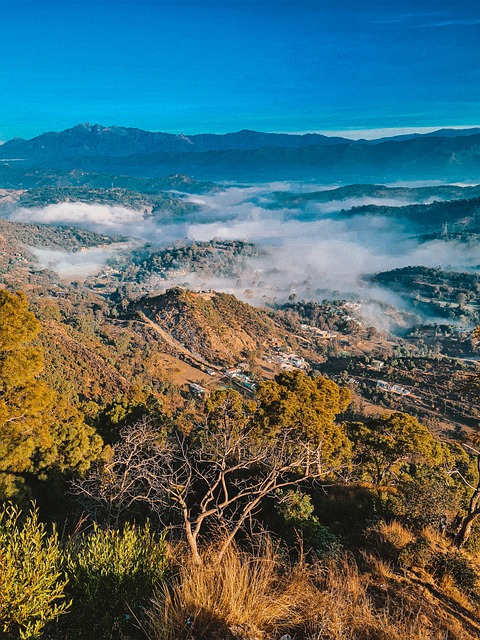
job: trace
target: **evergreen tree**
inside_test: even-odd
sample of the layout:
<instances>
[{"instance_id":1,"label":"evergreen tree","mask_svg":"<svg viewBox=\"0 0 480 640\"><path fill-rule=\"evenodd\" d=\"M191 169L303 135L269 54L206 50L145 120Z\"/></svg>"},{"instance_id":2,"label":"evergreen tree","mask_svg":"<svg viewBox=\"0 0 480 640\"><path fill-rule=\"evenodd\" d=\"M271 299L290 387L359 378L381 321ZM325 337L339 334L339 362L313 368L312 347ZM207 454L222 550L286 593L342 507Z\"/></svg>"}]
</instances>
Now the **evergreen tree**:
<instances>
[{"instance_id":1,"label":"evergreen tree","mask_svg":"<svg viewBox=\"0 0 480 640\"><path fill-rule=\"evenodd\" d=\"M54 467L62 472L69 470L81 471L87 468L93 458L98 457L102 447L102 441L92 428L85 424L77 409L58 396L40 377L43 369L43 351L33 343L42 326L29 309L27 300L23 292L11 293L1 289L0 294L0 499L17 498L26 492L25 474Z\"/></svg>"}]
</instances>

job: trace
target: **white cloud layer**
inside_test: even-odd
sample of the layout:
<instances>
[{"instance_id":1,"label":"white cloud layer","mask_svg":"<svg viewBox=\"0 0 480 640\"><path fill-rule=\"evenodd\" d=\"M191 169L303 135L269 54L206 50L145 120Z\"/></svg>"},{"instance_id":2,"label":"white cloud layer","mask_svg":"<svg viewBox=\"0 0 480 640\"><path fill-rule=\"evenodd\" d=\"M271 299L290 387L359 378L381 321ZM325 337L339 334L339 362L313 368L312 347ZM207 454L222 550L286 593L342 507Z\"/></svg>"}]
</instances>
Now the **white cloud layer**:
<instances>
[{"instance_id":1,"label":"white cloud layer","mask_svg":"<svg viewBox=\"0 0 480 640\"><path fill-rule=\"evenodd\" d=\"M230 280L219 278L206 280L201 273L182 275L164 285L187 283L194 288L214 288L234 292L242 298L246 289L251 289L255 300L276 298L282 300L295 291L301 299L326 297L334 291L343 296L351 294L398 303L397 299L388 292L371 288L364 280L364 275L411 265L438 266L458 270L470 270L480 263L478 248L475 244L438 240L420 243L413 236L414 230L400 220L375 216L357 216L346 219L336 215L340 209L369 203L399 206L406 204L403 200L362 199L318 204L306 210L271 210L262 206L271 190L292 189L298 192L298 185L272 184L259 187L231 187L222 192L189 197L202 206L202 211L180 221L173 216L156 219L126 208L76 203L65 203L38 209L16 209L10 216L10 220L79 225L101 233L122 234L162 244L185 240L206 241L213 239L238 239L260 244L265 256L249 259L240 279ZM64 277L78 277L78 271L87 276L101 268L109 256L109 251L93 249L79 254L69 254L35 249L35 253L42 264L57 271Z\"/></svg>"}]
</instances>

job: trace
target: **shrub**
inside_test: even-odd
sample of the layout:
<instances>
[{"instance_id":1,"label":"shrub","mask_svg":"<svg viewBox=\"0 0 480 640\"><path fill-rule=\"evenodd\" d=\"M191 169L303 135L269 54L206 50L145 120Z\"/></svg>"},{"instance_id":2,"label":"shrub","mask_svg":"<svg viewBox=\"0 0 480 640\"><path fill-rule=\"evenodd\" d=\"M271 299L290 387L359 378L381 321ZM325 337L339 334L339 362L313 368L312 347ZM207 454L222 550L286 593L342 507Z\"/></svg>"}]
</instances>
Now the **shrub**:
<instances>
[{"instance_id":1,"label":"shrub","mask_svg":"<svg viewBox=\"0 0 480 640\"><path fill-rule=\"evenodd\" d=\"M65 566L69 580L69 593L73 599L71 615L65 620L62 640L68 638L80 639L82 638L95 639L115 637L115 633L133 626L134 618L141 618L143 606L147 604L153 593L155 587L164 576L167 565L167 553L165 535L157 539L147 526L141 527L127 524L122 530L103 530L96 525L91 533L80 535L72 539L67 547Z\"/></svg>"},{"instance_id":2,"label":"shrub","mask_svg":"<svg viewBox=\"0 0 480 640\"><path fill-rule=\"evenodd\" d=\"M432 550L428 540L421 536L406 544L399 553L398 561L400 566L404 568L409 568L415 566L425 568L430 562L432 558Z\"/></svg>"},{"instance_id":3,"label":"shrub","mask_svg":"<svg viewBox=\"0 0 480 640\"><path fill-rule=\"evenodd\" d=\"M328 528L321 524L318 518L313 514L314 508L310 496L297 489L291 489L283 492L278 492L279 502L277 506L277 510L283 517L287 526L293 527L295 531L301 533L305 546L314 550L318 556L325 557L329 556L332 557L339 554L341 550L341 545L338 539ZM285 537L285 530L282 535Z\"/></svg>"},{"instance_id":4,"label":"shrub","mask_svg":"<svg viewBox=\"0 0 480 640\"><path fill-rule=\"evenodd\" d=\"M444 554L437 554L433 560L433 567L436 576L442 579L446 576L450 576L453 580L456 586L476 602L480 602L479 577L471 560L460 551L454 551Z\"/></svg>"},{"instance_id":5,"label":"shrub","mask_svg":"<svg viewBox=\"0 0 480 640\"><path fill-rule=\"evenodd\" d=\"M464 492L462 486L453 482L444 476L440 470L418 467L414 477L406 477L399 483L398 491L394 494L390 494L386 506L393 516L407 523L411 527L417 529L428 526L438 529L442 516L447 515L449 521L462 507Z\"/></svg>"},{"instance_id":6,"label":"shrub","mask_svg":"<svg viewBox=\"0 0 480 640\"><path fill-rule=\"evenodd\" d=\"M22 524L20 520L21 513L15 506L7 505L0 514L0 628L8 639L28 640L40 637L45 625L67 611L69 605L64 596L66 581L60 569L61 553L56 532L47 533L43 524L38 521L38 511L33 507Z\"/></svg>"}]
</instances>

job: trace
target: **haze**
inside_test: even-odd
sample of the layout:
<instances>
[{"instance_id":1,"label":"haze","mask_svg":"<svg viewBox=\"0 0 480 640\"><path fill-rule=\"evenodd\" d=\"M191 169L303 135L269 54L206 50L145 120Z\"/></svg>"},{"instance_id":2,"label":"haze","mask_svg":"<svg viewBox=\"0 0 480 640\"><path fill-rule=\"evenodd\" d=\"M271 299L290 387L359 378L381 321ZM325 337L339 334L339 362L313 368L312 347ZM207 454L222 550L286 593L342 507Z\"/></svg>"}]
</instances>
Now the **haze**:
<instances>
[{"instance_id":1,"label":"haze","mask_svg":"<svg viewBox=\"0 0 480 640\"><path fill-rule=\"evenodd\" d=\"M161 283L163 289L176 284L187 285L194 289L213 289L233 292L241 298L262 302L275 300L284 301L293 293L300 299L316 299L358 296L364 299L381 300L399 306L399 300L389 292L369 286L363 278L373 273L411 265L418 265L468 271L479 267L478 248L475 242L438 239L425 242L417 239L418 228L404 220L367 215L346 218L339 212L354 206L379 203L399 207L408 203L405 199L360 198L316 204L289 209L270 209L274 192L293 190L297 193L303 186L286 182L248 187L230 186L221 192L186 197L201 206L201 212L182 218L164 215L145 217L143 213L122 207L76 203L64 203L39 209L14 209L9 216L11 221L75 224L100 233L128 235L163 246L173 242L180 243L217 239L249 241L262 247L262 256L248 260L240 279L206 278L200 273L183 274ZM100 270L116 251L125 251L125 247L117 246L103 252L99 249L69 256L65 253L37 250L36 255L43 267L57 270L62 277L82 277ZM303 184L306 191L322 187Z\"/></svg>"}]
</instances>

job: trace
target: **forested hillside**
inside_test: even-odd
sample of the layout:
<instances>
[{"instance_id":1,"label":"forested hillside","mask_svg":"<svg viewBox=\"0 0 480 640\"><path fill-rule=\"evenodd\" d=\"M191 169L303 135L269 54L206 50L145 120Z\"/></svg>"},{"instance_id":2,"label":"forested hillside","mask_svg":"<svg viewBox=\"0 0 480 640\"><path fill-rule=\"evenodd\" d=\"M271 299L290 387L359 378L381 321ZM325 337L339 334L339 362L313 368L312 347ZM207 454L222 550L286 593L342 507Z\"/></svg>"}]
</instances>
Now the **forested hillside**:
<instances>
[{"instance_id":1,"label":"forested hillside","mask_svg":"<svg viewBox=\"0 0 480 640\"><path fill-rule=\"evenodd\" d=\"M26 295L0 290L0 424L2 431L0 545L8 564L2 569L0 623L8 638L277 638L286 632L299 638L316 638L320 627L331 638L368 638L477 638L480 628L476 613L480 596L478 560L477 453L475 431L465 432L457 441L433 434L415 418L398 410L367 417L351 404L354 391L314 372L264 370L253 355L264 349L300 348L292 310L276 317L223 294L193 294L179 289L122 308L76 286L59 296L33 296L30 307ZM173 383L171 364L176 359L188 371L199 370L213 381L198 394ZM221 368L244 358L256 383L253 392L220 375ZM316 314L336 313L319 307Z\"/></svg>"}]
</instances>

